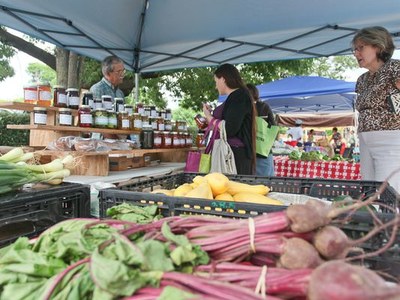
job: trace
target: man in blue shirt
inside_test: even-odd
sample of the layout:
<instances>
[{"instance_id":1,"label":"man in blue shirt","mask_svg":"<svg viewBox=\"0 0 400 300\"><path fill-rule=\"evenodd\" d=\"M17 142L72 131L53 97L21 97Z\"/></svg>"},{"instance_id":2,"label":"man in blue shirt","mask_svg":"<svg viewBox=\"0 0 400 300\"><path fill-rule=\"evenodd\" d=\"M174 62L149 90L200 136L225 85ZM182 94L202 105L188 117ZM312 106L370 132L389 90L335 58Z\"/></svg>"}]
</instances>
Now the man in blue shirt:
<instances>
[{"instance_id":1,"label":"man in blue shirt","mask_svg":"<svg viewBox=\"0 0 400 300\"><path fill-rule=\"evenodd\" d=\"M115 56L108 56L103 60L102 65L102 70L103 78L98 82L91 87L89 91L93 93L93 99L101 99L103 95L111 96L114 103L114 98L124 98L124 93L117 87L122 83L125 74L125 70L123 61L119 58Z\"/></svg>"}]
</instances>

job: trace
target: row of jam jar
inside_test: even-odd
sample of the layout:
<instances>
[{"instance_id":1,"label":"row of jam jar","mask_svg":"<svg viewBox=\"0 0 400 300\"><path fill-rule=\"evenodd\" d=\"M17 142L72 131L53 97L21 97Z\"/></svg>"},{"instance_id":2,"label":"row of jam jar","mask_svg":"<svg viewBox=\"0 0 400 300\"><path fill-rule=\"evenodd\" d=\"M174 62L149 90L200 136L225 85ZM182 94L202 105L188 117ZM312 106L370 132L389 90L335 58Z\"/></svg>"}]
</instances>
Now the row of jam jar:
<instances>
[{"instance_id":1,"label":"row of jam jar","mask_svg":"<svg viewBox=\"0 0 400 300\"><path fill-rule=\"evenodd\" d=\"M192 147L193 143L192 137L190 133L177 132L155 131L154 132L154 138L153 147L156 148L181 148Z\"/></svg>"}]
</instances>

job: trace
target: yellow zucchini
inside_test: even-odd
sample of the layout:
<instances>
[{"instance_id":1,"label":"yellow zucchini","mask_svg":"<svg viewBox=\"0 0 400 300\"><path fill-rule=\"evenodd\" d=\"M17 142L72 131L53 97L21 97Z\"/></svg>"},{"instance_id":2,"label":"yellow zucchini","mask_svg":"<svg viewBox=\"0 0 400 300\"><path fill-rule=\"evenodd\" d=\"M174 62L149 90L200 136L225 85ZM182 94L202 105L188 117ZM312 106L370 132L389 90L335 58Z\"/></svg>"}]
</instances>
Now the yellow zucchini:
<instances>
[{"instance_id":1,"label":"yellow zucchini","mask_svg":"<svg viewBox=\"0 0 400 300\"><path fill-rule=\"evenodd\" d=\"M269 191L270 190L267 186L263 185L249 185L249 184L232 181L228 181L228 187L227 192L232 195L234 195L238 193L246 192L250 193L254 193L262 195L266 195Z\"/></svg>"},{"instance_id":2,"label":"yellow zucchini","mask_svg":"<svg viewBox=\"0 0 400 300\"><path fill-rule=\"evenodd\" d=\"M266 196L255 193L246 192L242 192L234 195L233 196L234 201L238 202L255 203L259 204L278 205L285 205L281 201L274 199L270 198Z\"/></svg>"}]
</instances>

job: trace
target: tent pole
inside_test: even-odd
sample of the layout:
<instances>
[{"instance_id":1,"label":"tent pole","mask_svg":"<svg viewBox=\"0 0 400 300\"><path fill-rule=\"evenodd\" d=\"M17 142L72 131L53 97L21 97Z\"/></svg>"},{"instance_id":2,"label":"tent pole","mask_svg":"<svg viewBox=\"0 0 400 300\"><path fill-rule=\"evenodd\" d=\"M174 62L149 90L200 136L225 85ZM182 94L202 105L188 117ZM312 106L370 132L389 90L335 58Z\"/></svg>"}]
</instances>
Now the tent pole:
<instances>
[{"instance_id":1,"label":"tent pole","mask_svg":"<svg viewBox=\"0 0 400 300\"><path fill-rule=\"evenodd\" d=\"M137 73L135 73L135 97L134 102L137 103L139 102L139 74Z\"/></svg>"}]
</instances>

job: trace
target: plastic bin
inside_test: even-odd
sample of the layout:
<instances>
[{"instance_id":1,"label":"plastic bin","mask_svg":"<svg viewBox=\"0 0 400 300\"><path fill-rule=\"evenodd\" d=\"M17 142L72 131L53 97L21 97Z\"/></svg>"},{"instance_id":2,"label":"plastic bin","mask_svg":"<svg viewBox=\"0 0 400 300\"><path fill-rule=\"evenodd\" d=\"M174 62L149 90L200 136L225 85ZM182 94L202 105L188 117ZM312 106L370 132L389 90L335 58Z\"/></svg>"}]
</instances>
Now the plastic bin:
<instances>
[{"instance_id":1,"label":"plastic bin","mask_svg":"<svg viewBox=\"0 0 400 300\"><path fill-rule=\"evenodd\" d=\"M53 225L63 220L71 218L90 217L90 187L80 184L64 183L63 184L49 188L36 189L24 190L20 192L7 194L0 197L0 247L11 243L21 236L34 237Z\"/></svg>"},{"instance_id":2,"label":"plastic bin","mask_svg":"<svg viewBox=\"0 0 400 300\"><path fill-rule=\"evenodd\" d=\"M188 215L214 215L235 218L243 218L252 217L269 212L283 210L285 206L262 205L258 204L231 202L179 197L171 197L161 194L154 194L148 193L159 188L172 189L184 183L190 182L198 173L179 173L171 175L134 180L117 188L100 190L100 217L104 218L108 208L125 202L136 205L144 206L154 204L159 205L160 213L165 216ZM229 175L230 180L254 184L264 184L270 187L271 191L292 194L301 194L329 201L340 195L348 195L354 198L364 198L370 196L381 186L381 182L339 180L311 179ZM395 276L400 275L400 234L397 234L395 244L383 254L365 259L363 263L372 269L383 271ZM357 239L363 236L375 227L375 222L368 213L356 212L346 222L337 224L350 238ZM367 252L379 249L388 242L388 231L380 233L360 246ZM380 201L393 207L398 207L398 195L393 188L387 187L380 197ZM385 222L393 217L392 213L378 213L377 217Z\"/></svg>"}]
</instances>

